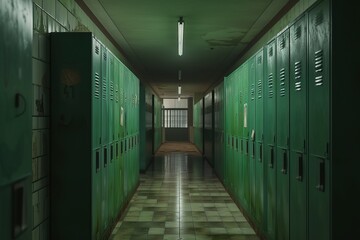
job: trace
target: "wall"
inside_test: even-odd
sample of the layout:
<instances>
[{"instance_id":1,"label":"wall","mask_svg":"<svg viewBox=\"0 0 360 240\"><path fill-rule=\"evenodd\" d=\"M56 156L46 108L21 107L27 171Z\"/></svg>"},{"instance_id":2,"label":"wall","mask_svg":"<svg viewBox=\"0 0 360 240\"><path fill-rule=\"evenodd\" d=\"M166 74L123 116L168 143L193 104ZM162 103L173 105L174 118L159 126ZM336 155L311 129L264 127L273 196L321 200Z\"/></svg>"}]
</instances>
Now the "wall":
<instances>
[{"instance_id":1,"label":"wall","mask_svg":"<svg viewBox=\"0 0 360 240\"><path fill-rule=\"evenodd\" d=\"M33 239L49 239L49 190L49 166L51 159L49 159L49 111L49 85L50 81L49 66L49 33L54 32L80 31L93 32L98 39L102 42L120 59L124 59L120 52L115 48L111 42L97 27L74 0L33 0L33 52L32 57L33 74L32 78L33 92L33 108L32 125L33 131L32 144L33 194L32 192L34 217L33 232Z\"/></svg>"}]
</instances>

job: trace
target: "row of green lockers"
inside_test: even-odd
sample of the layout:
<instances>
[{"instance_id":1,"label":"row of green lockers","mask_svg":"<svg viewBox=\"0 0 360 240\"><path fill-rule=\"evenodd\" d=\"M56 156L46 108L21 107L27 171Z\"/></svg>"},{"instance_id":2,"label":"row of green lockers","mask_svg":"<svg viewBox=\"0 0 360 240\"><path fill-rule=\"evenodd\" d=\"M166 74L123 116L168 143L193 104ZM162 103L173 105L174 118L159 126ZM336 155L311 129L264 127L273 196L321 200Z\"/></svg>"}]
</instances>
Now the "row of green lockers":
<instances>
[{"instance_id":1,"label":"row of green lockers","mask_svg":"<svg viewBox=\"0 0 360 240\"><path fill-rule=\"evenodd\" d=\"M116 223L120 213L133 193L137 186L139 177L139 148L140 144L139 127L139 81L134 74L121 63L105 46L89 33L52 33L51 38L51 150L51 192L50 196L51 206L51 239L86 239L101 239L108 235Z\"/></svg>"},{"instance_id":2,"label":"row of green lockers","mask_svg":"<svg viewBox=\"0 0 360 240\"><path fill-rule=\"evenodd\" d=\"M330 223L331 219L330 202L330 165L329 146L330 142L329 109L330 93L329 30L330 24L328 2L324 1L310 10L282 31L265 46L234 71L217 87L203 99L194 105L195 144L209 158L214 158L213 164L218 176L234 199L244 210L260 232L268 239L279 240L330 239ZM212 137L206 136L212 127L214 145L208 150L205 144ZM213 109L213 117L208 118L209 109Z\"/></svg>"}]
</instances>

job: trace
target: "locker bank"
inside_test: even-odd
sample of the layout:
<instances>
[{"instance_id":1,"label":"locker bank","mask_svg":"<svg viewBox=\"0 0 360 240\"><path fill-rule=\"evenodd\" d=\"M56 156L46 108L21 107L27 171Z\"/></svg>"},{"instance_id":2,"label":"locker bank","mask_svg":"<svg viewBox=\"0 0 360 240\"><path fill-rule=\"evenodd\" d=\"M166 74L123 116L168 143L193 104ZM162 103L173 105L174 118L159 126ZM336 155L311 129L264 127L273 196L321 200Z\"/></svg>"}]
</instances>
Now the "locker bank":
<instances>
[{"instance_id":1,"label":"locker bank","mask_svg":"<svg viewBox=\"0 0 360 240\"><path fill-rule=\"evenodd\" d=\"M357 239L359 235L359 127L359 26L360 20L356 7L347 1L324 0L266 0L190 1L34 0L0 1L0 240L50 239L229 239L322 240ZM169 143L174 149L166 151Z\"/></svg>"}]
</instances>

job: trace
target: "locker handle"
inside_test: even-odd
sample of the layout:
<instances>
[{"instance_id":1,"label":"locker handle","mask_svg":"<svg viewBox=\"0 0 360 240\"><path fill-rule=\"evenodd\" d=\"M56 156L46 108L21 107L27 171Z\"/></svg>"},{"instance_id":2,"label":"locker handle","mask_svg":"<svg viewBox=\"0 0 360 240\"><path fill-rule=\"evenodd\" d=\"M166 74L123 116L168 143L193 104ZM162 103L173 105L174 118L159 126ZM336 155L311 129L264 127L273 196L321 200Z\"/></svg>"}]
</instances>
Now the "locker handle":
<instances>
[{"instance_id":1,"label":"locker handle","mask_svg":"<svg viewBox=\"0 0 360 240\"><path fill-rule=\"evenodd\" d=\"M107 149L105 146L104 151L104 169L107 165Z\"/></svg>"},{"instance_id":2,"label":"locker handle","mask_svg":"<svg viewBox=\"0 0 360 240\"><path fill-rule=\"evenodd\" d=\"M255 156L255 142L253 141L252 154L252 156ZM255 158L254 157L254 159L255 159Z\"/></svg>"},{"instance_id":3,"label":"locker handle","mask_svg":"<svg viewBox=\"0 0 360 240\"><path fill-rule=\"evenodd\" d=\"M113 145L111 145L110 154L110 162L114 161L113 160L114 154L114 150Z\"/></svg>"},{"instance_id":4,"label":"locker handle","mask_svg":"<svg viewBox=\"0 0 360 240\"><path fill-rule=\"evenodd\" d=\"M301 154L298 159L298 176L295 178L299 181L302 181L303 179L303 155Z\"/></svg>"},{"instance_id":5,"label":"locker handle","mask_svg":"<svg viewBox=\"0 0 360 240\"><path fill-rule=\"evenodd\" d=\"M250 154L249 153L249 142L250 141L246 140L246 155Z\"/></svg>"},{"instance_id":6,"label":"locker handle","mask_svg":"<svg viewBox=\"0 0 360 240\"><path fill-rule=\"evenodd\" d=\"M317 190L323 192L325 191L325 162L323 158L319 164L319 182L317 186L316 187Z\"/></svg>"},{"instance_id":7,"label":"locker handle","mask_svg":"<svg viewBox=\"0 0 360 240\"><path fill-rule=\"evenodd\" d=\"M285 150L283 154L283 160L281 172L284 174L287 174L287 151Z\"/></svg>"},{"instance_id":8,"label":"locker handle","mask_svg":"<svg viewBox=\"0 0 360 240\"><path fill-rule=\"evenodd\" d=\"M240 147L242 153L243 151L243 139L240 140L241 144L241 149Z\"/></svg>"},{"instance_id":9,"label":"locker handle","mask_svg":"<svg viewBox=\"0 0 360 240\"><path fill-rule=\"evenodd\" d=\"M259 151L259 162L262 162L263 152L263 146L261 143L259 147L260 148Z\"/></svg>"},{"instance_id":10,"label":"locker handle","mask_svg":"<svg viewBox=\"0 0 360 240\"><path fill-rule=\"evenodd\" d=\"M100 169L100 154L98 150L96 153L96 171L97 173Z\"/></svg>"},{"instance_id":11,"label":"locker handle","mask_svg":"<svg viewBox=\"0 0 360 240\"><path fill-rule=\"evenodd\" d=\"M270 153L270 160L269 167L272 168L274 167L274 148L271 148Z\"/></svg>"},{"instance_id":12,"label":"locker handle","mask_svg":"<svg viewBox=\"0 0 360 240\"><path fill-rule=\"evenodd\" d=\"M24 106L21 112L17 114L16 113L16 117L18 117L22 115L26 112L27 104L26 106L26 101L25 97L21 94L20 93L16 93L15 96L15 108L19 108L21 104L20 105L20 101L21 99L24 104Z\"/></svg>"},{"instance_id":13,"label":"locker handle","mask_svg":"<svg viewBox=\"0 0 360 240\"><path fill-rule=\"evenodd\" d=\"M13 202L12 206L13 226L13 237L16 238L23 232L28 228L27 220L26 217L27 207L26 200L27 196L25 186L26 182L25 181L27 180L23 180L20 182L15 183L12 187L12 196Z\"/></svg>"},{"instance_id":14,"label":"locker handle","mask_svg":"<svg viewBox=\"0 0 360 240\"><path fill-rule=\"evenodd\" d=\"M236 150L238 150L238 138L236 138Z\"/></svg>"}]
</instances>

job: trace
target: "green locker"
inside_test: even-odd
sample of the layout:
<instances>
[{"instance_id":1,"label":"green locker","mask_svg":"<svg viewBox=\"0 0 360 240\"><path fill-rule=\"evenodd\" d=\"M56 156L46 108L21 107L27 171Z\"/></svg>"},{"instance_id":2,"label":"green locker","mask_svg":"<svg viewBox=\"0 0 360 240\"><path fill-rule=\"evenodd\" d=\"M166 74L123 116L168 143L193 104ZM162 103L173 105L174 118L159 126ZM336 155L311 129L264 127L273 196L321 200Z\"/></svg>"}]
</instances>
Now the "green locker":
<instances>
[{"instance_id":1,"label":"green locker","mask_svg":"<svg viewBox=\"0 0 360 240\"><path fill-rule=\"evenodd\" d=\"M114 55L114 112L113 120L114 134L114 150L115 154L113 168L114 166L114 204L113 202L114 210L114 217L117 218L117 213L121 210L120 193L121 183L120 178L121 180L120 165L120 145L119 141L120 137L120 103L119 98L120 100L119 83L119 61Z\"/></svg>"},{"instance_id":2,"label":"green locker","mask_svg":"<svg viewBox=\"0 0 360 240\"><path fill-rule=\"evenodd\" d=\"M255 220L258 224L261 229L263 228L263 224L264 222L263 218L264 214L264 171L263 148L264 134L263 130L264 126L263 115L264 107L263 109L264 89L264 74L265 70L264 66L265 58L264 51L262 48L255 56L256 65L255 66L255 93L256 103L255 138L255 171L256 179L255 186L256 191L255 206Z\"/></svg>"},{"instance_id":3,"label":"green locker","mask_svg":"<svg viewBox=\"0 0 360 240\"><path fill-rule=\"evenodd\" d=\"M101 44L93 38L92 33L51 33L51 72L52 76L51 93L51 148L51 192L50 197L52 206L50 215L52 224L51 239L74 239L100 239L104 236L102 209L102 152L98 143L99 137L98 132L92 130L99 127L100 123L91 117L100 112L101 100L101 65L100 61L101 55Z\"/></svg>"},{"instance_id":4,"label":"green locker","mask_svg":"<svg viewBox=\"0 0 360 240\"><path fill-rule=\"evenodd\" d=\"M230 141L229 130L229 125L230 127L229 121L230 119L228 115L230 114L229 103L228 105L229 99L228 100L229 94L229 77L225 77L224 82L224 87L225 95L224 100L225 109L224 113L225 117L225 123L224 127L225 131L225 142L224 169L224 184L227 189L229 189L229 180L228 162L230 157L229 152Z\"/></svg>"},{"instance_id":5,"label":"green locker","mask_svg":"<svg viewBox=\"0 0 360 240\"><path fill-rule=\"evenodd\" d=\"M101 109L102 113L101 123L102 127L102 161L103 159L101 166L102 170L102 211L101 209L102 217L102 231L104 231L108 228L109 222L108 215L109 217L109 167L110 149L109 126L109 80L109 73L108 52L106 47L101 44L101 68L102 90L101 96L102 100L102 105Z\"/></svg>"},{"instance_id":6,"label":"green locker","mask_svg":"<svg viewBox=\"0 0 360 240\"><path fill-rule=\"evenodd\" d=\"M289 29L286 29L278 35L276 40L277 44L277 75L276 102L277 100L276 113L276 121L277 125L276 130L277 142L276 157L277 161L276 176L276 202L277 206L276 211L276 240L289 239L289 187L289 146L290 142L289 113L289 102L290 98L289 81L289 50L290 52L289 43Z\"/></svg>"},{"instance_id":7,"label":"green locker","mask_svg":"<svg viewBox=\"0 0 360 240\"><path fill-rule=\"evenodd\" d=\"M249 115L248 117L249 111L249 93L248 95L249 87L249 77L250 67L249 60L243 64L242 71L243 69L241 80L241 86L243 90L242 92L243 102L242 101L243 107L243 114L241 118L243 118L243 124L240 126L243 126L243 133L242 137L243 143L243 150L242 154L243 162L242 166L243 170L242 172L243 174L244 201L244 205L245 209L249 211L250 209L250 175L249 152Z\"/></svg>"},{"instance_id":8,"label":"green locker","mask_svg":"<svg viewBox=\"0 0 360 240\"><path fill-rule=\"evenodd\" d=\"M290 239L297 240L307 239L307 191L308 177L307 173L308 165L308 156L306 152L307 136L307 14L297 20L290 28L290 110L290 165L289 163L290 179Z\"/></svg>"},{"instance_id":9,"label":"green locker","mask_svg":"<svg viewBox=\"0 0 360 240\"><path fill-rule=\"evenodd\" d=\"M235 184L235 193L236 198L239 198L240 194L240 186L239 188L240 180L240 153L239 148L240 128L241 128L239 124L239 108L238 104L239 96L239 86L240 78L239 71L237 68L234 73L234 77L233 90L234 88L233 102L232 100L234 107L233 106L234 124L234 145L233 149L234 153L234 165L233 170L234 168Z\"/></svg>"},{"instance_id":10,"label":"green locker","mask_svg":"<svg viewBox=\"0 0 360 240\"><path fill-rule=\"evenodd\" d=\"M239 175L238 177L239 181L238 187L239 189L239 193L238 198L241 203L244 204L245 200L244 183L245 183L244 178L245 175L244 170L244 159L243 155L244 151L243 146L243 136L244 128L243 130L244 122L244 90L242 86L243 76L243 70L244 68L245 67L241 66L237 69L238 73L238 79L237 83L238 95L237 108L238 106L238 112L239 120L238 118L239 132L238 139L239 151L238 155L239 161L239 165L238 169Z\"/></svg>"},{"instance_id":11,"label":"green locker","mask_svg":"<svg viewBox=\"0 0 360 240\"><path fill-rule=\"evenodd\" d=\"M329 148L330 136L330 110L330 78L329 73L330 59L329 51L330 43L330 25L328 1L323 1L315 7L309 12L309 41L308 48L309 70L309 80L308 84L309 88L309 185L309 220L308 224L309 228L309 239L315 239L319 240L326 239L330 239L330 170Z\"/></svg>"},{"instance_id":12,"label":"green locker","mask_svg":"<svg viewBox=\"0 0 360 240\"><path fill-rule=\"evenodd\" d=\"M32 71L32 1L24 0L19 1L1 1L0 6L0 69L1 73L0 88L0 199L0 235L2 239L30 239L32 228L32 199L31 194L32 168L31 164L32 152L32 80L31 82Z\"/></svg>"},{"instance_id":13,"label":"green locker","mask_svg":"<svg viewBox=\"0 0 360 240\"><path fill-rule=\"evenodd\" d=\"M115 91L114 61L115 61L113 54L108 50L108 61L109 67L108 65L109 89L109 113L108 117L109 125L109 151L108 174L108 212L109 224L111 225L115 218L115 205L114 207L115 201L115 178L114 180L115 174L115 146L116 148L114 121Z\"/></svg>"},{"instance_id":14,"label":"green locker","mask_svg":"<svg viewBox=\"0 0 360 240\"><path fill-rule=\"evenodd\" d=\"M256 64L255 57L251 57L248 61L249 67L249 77L248 84L249 82L248 93L248 147L249 151L248 153L249 159L248 157L249 165L249 187L250 191L249 206L249 211L253 217L255 216L256 208L255 204L257 195L256 192L256 183L257 179L256 170L255 139L255 135L257 134L256 129L256 90L255 86L256 80Z\"/></svg>"},{"instance_id":15,"label":"green locker","mask_svg":"<svg viewBox=\"0 0 360 240\"><path fill-rule=\"evenodd\" d=\"M125 202L125 198L124 183L125 179L124 158L124 69L123 65L120 61L119 64L119 123L120 123L119 127L119 131L120 135L119 140L120 155L119 160L120 177L119 181L120 197L120 201L121 205Z\"/></svg>"},{"instance_id":16,"label":"green locker","mask_svg":"<svg viewBox=\"0 0 360 240\"><path fill-rule=\"evenodd\" d=\"M101 94L101 89L102 85L101 80L101 53L100 51L101 47L100 43L96 38L92 38L92 105L92 111L91 115L92 119L92 131L91 129L92 137L92 189L92 233L93 239L99 239L101 234L101 228L102 216L101 212L102 192L102 172L100 171L101 167L101 109L102 105Z\"/></svg>"},{"instance_id":17,"label":"green locker","mask_svg":"<svg viewBox=\"0 0 360 240\"><path fill-rule=\"evenodd\" d=\"M266 65L266 80L264 90L265 90L264 109L264 140L265 186L265 209L266 213L265 220L266 221L265 225L266 233L269 239L275 239L276 219L276 170L277 168L275 158L276 160L276 151L275 147L276 141L276 86L277 82L276 77L276 41L273 40L267 44L266 51L267 60Z\"/></svg>"}]
</instances>

